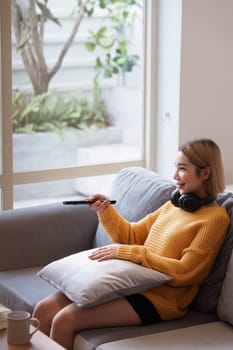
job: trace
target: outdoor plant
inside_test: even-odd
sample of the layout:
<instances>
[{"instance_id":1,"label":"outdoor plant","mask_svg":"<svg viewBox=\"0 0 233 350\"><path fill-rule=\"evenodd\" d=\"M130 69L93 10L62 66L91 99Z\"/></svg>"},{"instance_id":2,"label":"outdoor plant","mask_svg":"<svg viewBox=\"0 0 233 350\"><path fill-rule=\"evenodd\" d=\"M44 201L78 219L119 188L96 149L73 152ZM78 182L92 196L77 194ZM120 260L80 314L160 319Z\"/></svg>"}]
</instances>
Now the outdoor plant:
<instances>
[{"instance_id":1,"label":"outdoor plant","mask_svg":"<svg viewBox=\"0 0 233 350\"><path fill-rule=\"evenodd\" d=\"M100 94L98 86L96 86L93 93L94 97L92 101L81 95L78 91L62 95L56 90L52 91L52 90L30 98L18 90L13 93L13 132L18 133L30 133L46 131L57 131L61 137L64 138L64 131L72 130L72 131L77 132L90 128L94 125L99 128L110 125L110 121L105 111L105 106Z\"/></svg>"}]
</instances>

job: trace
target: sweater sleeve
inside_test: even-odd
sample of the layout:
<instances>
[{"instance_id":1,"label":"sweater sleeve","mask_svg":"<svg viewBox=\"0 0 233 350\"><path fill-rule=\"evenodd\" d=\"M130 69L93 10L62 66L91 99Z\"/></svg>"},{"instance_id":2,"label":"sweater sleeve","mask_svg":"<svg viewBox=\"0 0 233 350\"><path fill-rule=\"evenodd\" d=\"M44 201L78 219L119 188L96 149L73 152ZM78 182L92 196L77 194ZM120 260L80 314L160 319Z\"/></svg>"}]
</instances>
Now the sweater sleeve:
<instances>
[{"instance_id":1,"label":"sweater sleeve","mask_svg":"<svg viewBox=\"0 0 233 350\"><path fill-rule=\"evenodd\" d=\"M180 259L175 259L158 255L153 252L153 250L144 245L123 245L119 247L117 258L129 260L134 262L170 275L173 279L168 284L175 286L180 286L197 284L205 278L206 278L210 271L218 251L224 239L229 221L225 217L219 218L214 219L209 223L200 227L199 231L190 245L186 248L183 251Z\"/></svg>"},{"instance_id":2,"label":"sweater sleeve","mask_svg":"<svg viewBox=\"0 0 233 350\"><path fill-rule=\"evenodd\" d=\"M160 212L160 207L158 210L142 219L137 222L133 222L131 223L122 217L112 205L110 205L103 211L98 214L99 220L102 225L108 234L115 243L127 244L132 245L136 244L137 245L143 245L147 237L151 227L158 216Z\"/></svg>"}]
</instances>

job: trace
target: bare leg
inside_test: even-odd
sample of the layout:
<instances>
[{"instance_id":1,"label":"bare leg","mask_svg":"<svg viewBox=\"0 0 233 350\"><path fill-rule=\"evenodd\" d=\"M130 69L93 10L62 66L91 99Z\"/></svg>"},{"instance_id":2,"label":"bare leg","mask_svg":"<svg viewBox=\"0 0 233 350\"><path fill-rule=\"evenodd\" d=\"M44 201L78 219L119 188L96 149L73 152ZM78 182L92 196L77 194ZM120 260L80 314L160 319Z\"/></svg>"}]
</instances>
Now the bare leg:
<instances>
[{"instance_id":1,"label":"bare leg","mask_svg":"<svg viewBox=\"0 0 233 350\"><path fill-rule=\"evenodd\" d=\"M71 304L71 301L63 294L59 292L49 296L41 301L36 305L33 313L33 317L39 318L40 322L40 330L44 333L49 336L53 319L56 314L65 307L70 304Z\"/></svg>"},{"instance_id":2,"label":"bare leg","mask_svg":"<svg viewBox=\"0 0 233 350\"><path fill-rule=\"evenodd\" d=\"M138 315L127 301L125 298L115 300L89 308L79 308L73 303L66 306L56 314L54 318L53 318L50 336L56 341L68 350L72 350L75 334L84 329L118 326L141 325L141 321Z\"/></svg>"}]
</instances>

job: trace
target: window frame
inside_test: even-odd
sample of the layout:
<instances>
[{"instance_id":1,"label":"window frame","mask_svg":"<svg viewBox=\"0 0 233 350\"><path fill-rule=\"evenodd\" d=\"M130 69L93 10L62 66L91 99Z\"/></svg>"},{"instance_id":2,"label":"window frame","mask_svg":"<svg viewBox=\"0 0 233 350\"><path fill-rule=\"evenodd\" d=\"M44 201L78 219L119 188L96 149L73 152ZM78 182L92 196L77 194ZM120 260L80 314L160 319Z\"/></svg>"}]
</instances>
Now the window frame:
<instances>
[{"instance_id":1,"label":"window frame","mask_svg":"<svg viewBox=\"0 0 233 350\"><path fill-rule=\"evenodd\" d=\"M2 144L2 162L0 178L0 187L2 194L1 210L13 209L13 189L15 185L19 185L40 182L44 182L76 178L81 177L102 175L114 173L125 167L134 166L139 166L154 170L156 165L156 130L157 100L156 102L157 90L157 24L158 4L157 0L144 0L144 75L143 90L144 106L143 110L144 118L144 151L142 160L113 163L85 166L76 166L64 168L33 171L17 172L13 172L13 163L11 109L12 86L11 71L11 0L1 0L0 5L0 69L1 77L0 100L0 117L2 120L1 140Z\"/></svg>"}]
</instances>

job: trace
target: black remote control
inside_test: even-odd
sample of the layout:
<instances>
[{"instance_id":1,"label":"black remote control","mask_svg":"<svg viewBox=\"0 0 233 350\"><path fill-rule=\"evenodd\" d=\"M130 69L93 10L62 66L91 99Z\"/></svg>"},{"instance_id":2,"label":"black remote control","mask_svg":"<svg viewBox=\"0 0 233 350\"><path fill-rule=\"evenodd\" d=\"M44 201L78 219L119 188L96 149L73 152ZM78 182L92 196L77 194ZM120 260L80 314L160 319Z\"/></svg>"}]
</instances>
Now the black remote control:
<instances>
[{"instance_id":1,"label":"black remote control","mask_svg":"<svg viewBox=\"0 0 233 350\"><path fill-rule=\"evenodd\" d=\"M87 205L92 204L98 200L69 200L67 201L63 201L63 204L66 205L72 205L87 204ZM115 204L116 202L116 200L109 200L110 205L111 204Z\"/></svg>"}]
</instances>

